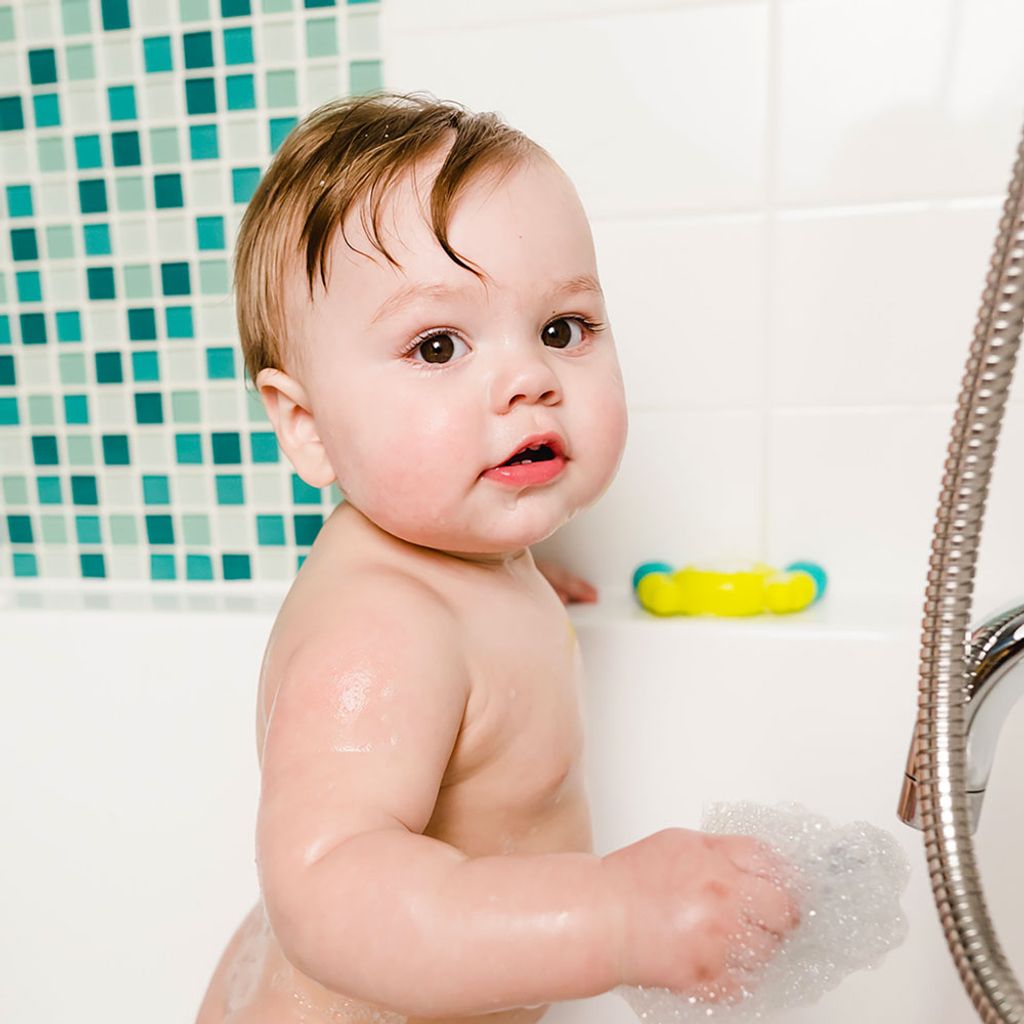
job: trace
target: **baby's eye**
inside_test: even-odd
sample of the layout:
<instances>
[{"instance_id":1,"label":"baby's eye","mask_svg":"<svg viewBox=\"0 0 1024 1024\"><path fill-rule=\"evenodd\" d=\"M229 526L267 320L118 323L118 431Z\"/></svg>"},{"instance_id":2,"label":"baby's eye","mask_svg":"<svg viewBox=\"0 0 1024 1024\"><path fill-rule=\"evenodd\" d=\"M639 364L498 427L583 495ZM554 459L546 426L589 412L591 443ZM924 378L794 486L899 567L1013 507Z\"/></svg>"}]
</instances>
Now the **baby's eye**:
<instances>
[{"instance_id":1,"label":"baby's eye","mask_svg":"<svg viewBox=\"0 0 1024 1024\"><path fill-rule=\"evenodd\" d=\"M574 329L577 337L576 348L583 339L583 326L579 318L573 317L560 317L547 325L542 332L543 341L551 347L562 349L568 348L573 341Z\"/></svg>"},{"instance_id":2,"label":"baby's eye","mask_svg":"<svg viewBox=\"0 0 1024 1024\"><path fill-rule=\"evenodd\" d=\"M421 352L424 356L424 362L431 365L447 364L451 359L455 341L465 346L465 343L454 334L447 331L439 331L419 341L411 351L410 356Z\"/></svg>"}]
</instances>

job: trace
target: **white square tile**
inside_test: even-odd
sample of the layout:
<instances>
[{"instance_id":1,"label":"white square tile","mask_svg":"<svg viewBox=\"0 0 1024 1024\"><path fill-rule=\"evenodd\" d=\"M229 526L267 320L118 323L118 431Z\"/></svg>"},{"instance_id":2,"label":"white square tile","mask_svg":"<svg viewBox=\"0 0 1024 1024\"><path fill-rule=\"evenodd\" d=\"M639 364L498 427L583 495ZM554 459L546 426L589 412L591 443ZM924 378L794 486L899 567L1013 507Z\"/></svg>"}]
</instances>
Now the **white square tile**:
<instances>
[{"instance_id":1,"label":"white square tile","mask_svg":"<svg viewBox=\"0 0 1024 1024\"><path fill-rule=\"evenodd\" d=\"M13 93L21 88L21 80L20 76L21 66L14 52L10 53L0 54L0 89L9 90Z\"/></svg>"},{"instance_id":2,"label":"white square tile","mask_svg":"<svg viewBox=\"0 0 1024 1024\"><path fill-rule=\"evenodd\" d=\"M184 217L163 213L157 213L155 217L155 229L157 249L163 259L169 256L189 256L194 250L193 236L189 223Z\"/></svg>"},{"instance_id":3,"label":"white square tile","mask_svg":"<svg viewBox=\"0 0 1024 1024\"><path fill-rule=\"evenodd\" d=\"M83 293L82 282L82 276L80 270L62 269L43 269L44 277L49 279L50 284L49 289L45 293L51 301L62 303L72 303L80 301Z\"/></svg>"},{"instance_id":4,"label":"white square tile","mask_svg":"<svg viewBox=\"0 0 1024 1024\"><path fill-rule=\"evenodd\" d=\"M385 43L384 58L390 87L399 91L425 90L477 110L494 110L551 152L574 181L590 215L634 211L759 205L764 195L767 103L768 4L720 4L610 16L545 21L541 30L531 24L392 32ZM543 84L526 86L524 73Z\"/></svg>"},{"instance_id":5,"label":"white square tile","mask_svg":"<svg viewBox=\"0 0 1024 1024\"><path fill-rule=\"evenodd\" d=\"M171 439L170 432L163 428L156 430L139 426L136 430L135 443L135 460L138 465L144 467L147 472L153 471L158 469L165 470L173 466L170 447ZM151 388L154 382L146 382L139 387Z\"/></svg>"},{"instance_id":6,"label":"white square tile","mask_svg":"<svg viewBox=\"0 0 1024 1024\"><path fill-rule=\"evenodd\" d=\"M253 42L257 52L261 55L261 64L277 62L294 68L300 61L295 23L291 20L264 24L258 28L254 27L254 35L259 38Z\"/></svg>"},{"instance_id":7,"label":"white square tile","mask_svg":"<svg viewBox=\"0 0 1024 1024\"><path fill-rule=\"evenodd\" d=\"M141 500L137 475L138 470L134 468L106 467L103 472L103 505L110 507L123 509L134 507L137 501ZM130 451L135 439L129 437Z\"/></svg>"},{"instance_id":8,"label":"white square tile","mask_svg":"<svg viewBox=\"0 0 1024 1024\"><path fill-rule=\"evenodd\" d=\"M100 306L93 302L85 311L85 315L88 325L88 336L99 346L108 346L113 343L126 341L126 317L122 312Z\"/></svg>"},{"instance_id":9,"label":"white square tile","mask_svg":"<svg viewBox=\"0 0 1024 1024\"><path fill-rule=\"evenodd\" d=\"M207 340L214 341L233 341L237 336L233 300L229 298L221 301L209 302L200 305L198 310L200 319L202 337Z\"/></svg>"},{"instance_id":10,"label":"white square tile","mask_svg":"<svg viewBox=\"0 0 1024 1024\"><path fill-rule=\"evenodd\" d=\"M769 377L772 403L775 407L954 402L958 393L990 261L999 217L999 205L990 201L967 209L858 210L837 216L828 212L778 216L771 262L773 295Z\"/></svg>"},{"instance_id":11,"label":"white square tile","mask_svg":"<svg viewBox=\"0 0 1024 1024\"><path fill-rule=\"evenodd\" d=\"M168 78L164 79L147 79L142 82L143 101L141 113L149 123L178 119L178 95L183 86L177 79Z\"/></svg>"},{"instance_id":12,"label":"white square tile","mask_svg":"<svg viewBox=\"0 0 1024 1024\"><path fill-rule=\"evenodd\" d=\"M178 471L176 475L176 490L175 499L177 504L183 508L209 510L213 501L212 484L205 472Z\"/></svg>"},{"instance_id":13,"label":"white square tile","mask_svg":"<svg viewBox=\"0 0 1024 1024\"><path fill-rule=\"evenodd\" d=\"M306 105L309 111L347 91L347 85L343 83L339 65L332 63L318 67L307 65L304 72Z\"/></svg>"},{"instance_id":14,"label":"white square tile","mask_svg":"<svg viewBox=\"0 0 1024 1024\"><path fill-rule=\"evenodd\" d=\"M260 143L260 129L256 119L231 119L226 124L228 156L232 159L247 159L258 160L262 159L263 152Z\"/></svg>"},{"instance_id":15,"label":"white square tile","mask_svg":"<svg viewBox=\"0 0 1024 1024\"><path fill-rule=\"evenodd\" d=\"M882 198L912 198L940 191L945 179L946 121L940 105L952 24L953 0L787 0L780 9L779 102L777 147L779 196L785 203L851 202Z\"/></svg>"},{"instance_id":16,"label":"white square tile","mask_svg":"<svg viewBox=\"0 0 1024 1024\"><path fill-rule=\"evenodd\" d=\"M762 501L761 415L756 413L655 411L630 413L628 443L617 475L603 497L551 537L533 548L538 558L553 557L595 584L628 585L638 564L659 559L680 565L693 561L750 559L760 554Z\"/></svg>"},{"instance_id":17,"label":"white square tile","mask_svg":"<svg viewBox=\"0 0 1024 1024\"><path fill-rule=\"evenodd\" d=\"M23 175L35 171L36 167L35 160L30 157L28 148L23 140L0 140L0 159L5 175L14 174Z\"/></svg>"},{"instance_id":18,"label":"white square tile","mask_svg":"<svg viewBox=\"0 0 1024 1024\"><path fill-rule=\"evenodd\" d=\"M207 207L216 208L223 205L225 193L225 189L222 168L207 170L191 169L186 175L188 193L191 197L191 203L193 207Z\"/></svg>"},{"instance_id":19,"label":"white square tile","mask_svg":"<svg viewBox=\"0 0 1024 1024\"><path fill-rule=\"evenodd\" d=\"M63 119L66 124L74 125L78 129L101 125L107 129L105 104L101 103L99 90L95 86L82 82L75 82L73 88L66 93L62 109L64 115Z\"/></svg>"},{"instance_id":20,"label":"white square tile","mask_svg":"<svg viewBox=\"0 0 1024 1024\"><path fill-rule=\"evenodd\" d=\"M134 49L137 44L135 40L105 38L100 41L101 47L99 58L105 81L112 83L116 83L118 79L130 79L135 75L134 58Z\"/></svg>"},{"instance_id":21,"label":"white square tile","mask_svg":"<svg viewBox=\"0 0 1024 1024\"><path fill-rule=\"evenodd\" d=\"M118 253L123 256L135 256L150 252L150 246L148 222L144 219L132 220L124 218L114 218L112 226L116 241L115 246Z\"/></svg>"},{"instance_id":22,"label":"white square tile","mask_svg":"<svg viewBox=\"0 0 1024 1024\"><path fill-rule=\"evenodd\" d=\"M64 179L40 184L35 191L39 201L39 212L48 217L61 217L69 215L72 209L71 192L68 179Z\"/></svg>"},{"instance_id":23,"label":"white square tile","mask_svg":"<svg viewBox=\"0 0 1024 1024\"><path fill-rule=\"evenodd\" d=\"M953 413L952 403L944 407L775 412L769 418L767 561L782 564L799 559L819 562L829 575L832 590L847 593L882 591L905 596L924 592L932 527Z\"/></svg>"},{"instance_id":24,"label":"white square tile","mask_svg":"<svg viewBox=\"0 0 1024 1024\"><path fill-rule=\"evenodd\" d=\"M764 217L738 217L726 219L687 219L666 217L647 221L599 221L593 224L599 271L622 368L630 408L745 408L761 403L764 379L766 286L765 277L766 228Z\"/></svg>"}]
</instances>

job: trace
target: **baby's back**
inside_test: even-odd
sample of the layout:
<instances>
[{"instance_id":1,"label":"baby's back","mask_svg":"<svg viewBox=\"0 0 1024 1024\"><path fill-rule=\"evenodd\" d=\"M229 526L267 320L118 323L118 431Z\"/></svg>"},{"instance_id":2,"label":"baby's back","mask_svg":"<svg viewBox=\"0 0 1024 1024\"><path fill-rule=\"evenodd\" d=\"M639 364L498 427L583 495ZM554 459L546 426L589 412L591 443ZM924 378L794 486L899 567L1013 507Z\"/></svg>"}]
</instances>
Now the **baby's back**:
<instances>
[{"instance_id":1,"label":"baby's back","mask_svg":"<svg viewBox=\"0 0 1024 1024\"><path fill-rule=\"evenodd\" d=\"M334 671L333 709L341 731L321 769L325 807L336 797L334 781L344 790L352 785L351 768L361 766L369 777L388 773L388 756L398 758L415 743L402 716L406 694L415 694L417 679L408 678L376 691L332 637L343 636L346 615L384 624L412 586L452 618L459 665L465 666L465 695L456 735L426 825L416 830L473 858L494 855L592 851L592 834L582 775L583 733L579 702L582 671L574 632L560 600L537 570L528 549L510 564L483 566L406 544L380 531L354 509L342 503L327 521L280 611L267 645L259 686L256 743L263 776L260 815L269 815L267 799L279 783L263 753L283 687L292 687L296 664L317 649ZM214 973L196 1024L284 1024L290 1020L339 1024L412 1024L429 1019L384 1010L325 987L289 961L266 917L263 895L229 942ZM375 644L382 659L401 647L406 666L416 666L415 649L437 642L428 634L430 614L403 622L400 635L383 626L362 631L358 658L373 657ZM531 1024L544 1014L546 1005L449 1019L492 1024ZM394 971L402 972L402 957L396 954ZM344 906L324 911L344 916ZM402 936L391 937L398 950Z\"/></svg>"}]
</instances>

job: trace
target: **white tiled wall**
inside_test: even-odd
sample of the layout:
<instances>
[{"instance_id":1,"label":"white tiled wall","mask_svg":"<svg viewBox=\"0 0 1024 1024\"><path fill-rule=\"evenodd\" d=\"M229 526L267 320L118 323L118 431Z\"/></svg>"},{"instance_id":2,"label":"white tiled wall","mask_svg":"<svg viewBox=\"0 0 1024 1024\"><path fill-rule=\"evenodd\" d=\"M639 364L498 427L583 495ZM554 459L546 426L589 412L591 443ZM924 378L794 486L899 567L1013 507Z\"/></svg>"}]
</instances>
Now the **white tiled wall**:
<instances>
[{"instance_id":1,"label":"white tiled wall","mask_svg":"<svg viewBox=\"0 0 1024 1024\"><path fill-rule=\"evenodd\" d=\"M830 572L836 592L885 591L911 601L922 595L946 443L1006 187L1024 119L1024 4L1013 0L508 0L388 0L381 13L386 86L402 91L426 90L477 109L497 110L547 148L572 177L592 221L600 269L630 400L630 437L619 475L601 501L536 550L560 558L597 584L624 585L638 562L660 558L676 564L712 558L818 559ZM1024 595L1024 540L1018 527L1024 505L1024 400L1017 384L996 466L978 580L979 604Z\"/></svg>"}]
</instances>

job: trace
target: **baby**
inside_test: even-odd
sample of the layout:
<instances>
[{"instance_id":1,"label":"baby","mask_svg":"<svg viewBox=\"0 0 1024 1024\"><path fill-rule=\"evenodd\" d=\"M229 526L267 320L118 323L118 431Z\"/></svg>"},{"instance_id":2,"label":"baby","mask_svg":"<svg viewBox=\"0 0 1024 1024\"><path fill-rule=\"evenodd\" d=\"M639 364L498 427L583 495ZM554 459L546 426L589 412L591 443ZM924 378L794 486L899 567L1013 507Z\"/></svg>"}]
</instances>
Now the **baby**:
<instances>
[{"instance_id":1,"label":"baby","mask_svg":"<svg viewBox=\"0 0 1024 1024\"><path fill-rule=\"evenodd\" d=\"M316 488L336 482L345 497L324 524L281 608L268 641L259 683L256 738L262 781L255 840L261 897L220 958L197 1024L465 1021L523 1024L541 1019L551 1002L595 996L620 985L660 986L727 999L777 948L799 917L792 896L768 879L783 867L757 839L669 828L604 857L595 856L582 768L581 653L558 592L539 570L530 549L604 494L618 469L628 428L623 386L585 212L570 181L546 151L498 118L424 95L383 94L329 102L311 114L286 138L247 208L238 237L235 268L239 330L246 361L283 450L299 476Z\"/></svg>"}]
</instances>

